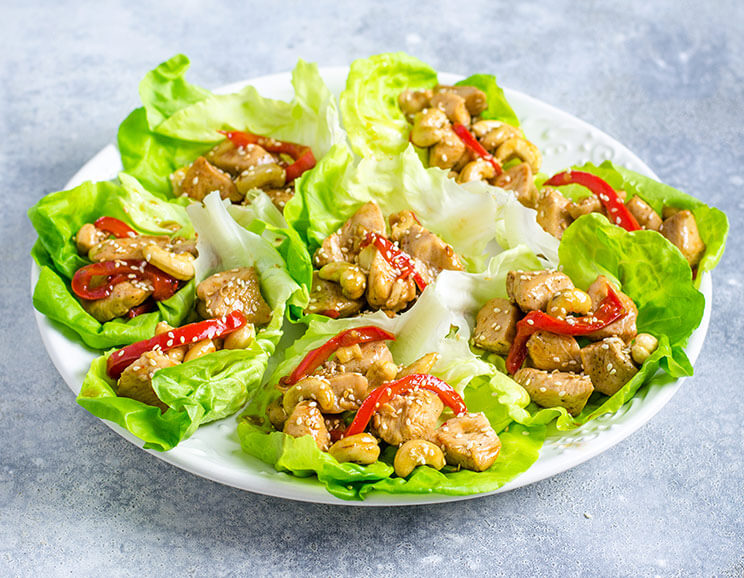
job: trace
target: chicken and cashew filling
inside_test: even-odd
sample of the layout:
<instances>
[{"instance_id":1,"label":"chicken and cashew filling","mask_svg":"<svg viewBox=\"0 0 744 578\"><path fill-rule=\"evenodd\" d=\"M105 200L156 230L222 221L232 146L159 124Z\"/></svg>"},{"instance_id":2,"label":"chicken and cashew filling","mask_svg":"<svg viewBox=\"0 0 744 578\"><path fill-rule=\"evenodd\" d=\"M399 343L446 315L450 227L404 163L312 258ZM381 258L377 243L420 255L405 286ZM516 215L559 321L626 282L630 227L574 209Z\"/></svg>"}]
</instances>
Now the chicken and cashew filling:
<instances>
[{"instance_id":1,"label":"chicken and cashew filling","mask_svg":"<svg viewBox=\"0 0 744 578\"><path fill-rule=\"evenodd\" d=\"M339 348L313 371L290 383L281 382L277 385L280 395L267 408L266 415L274 428L294 437L310 436L321 451L327 452L340 462L371 464L378 460L385 447L396 447L392 466L399 477L407 477L419 466L427 465L439 470L447 466L482 471L491 467L497 458L501 446L500 439L482 413L468 413L459 395L446 384L429 374L438 359L437 353L430 353L406 366L398 366L385 342L378 340ZM454 399L460 400L460 414L445 420L443 415ZM438 387L426 388L427 379L443 386L445 393ZM410 380L415 385L406 388L400 385Z\"/></svg>"},{"instance_id":2,"label":"chicken and cashew filling","mask_svg":"<svg viewBox=\"0 0 744 578\"><path fill-rule=\"evenodd\" d=\"M539 271L509 271L506 282L507 298L496 298L487 302L478 313L472 341L476 347L502 355L511 357L518 347L526 347L525 363L513 368L513 377L528 393L532 401L542 407L563 407L573 416L580 414L594 391L611 397L629 381L659 344L651 334L637 333L636 322L638 311L631 298L615 288L606 277L600 275L585 292L575 287L567 274L553 270ZM617 314L603 322L606 299L610 293L616 298Z\"/></svg>"},{"instance_id":3,"label":"chicken and cashew filling","mask_svg":"<svg viewBox=\"0 0 744 578\"><path fill-rule=\"evenodd\" d=\"M245 349L254 341L257 329L271 321L271 311L261 294L256 271L251 266L214 274L203 281L197 287L198 304L196 309L205 320L176 329L165 322L158 323L154 336L165 336L164 344L142 349L141 342L110 354L115 361L117 354L136 348L139 355L130 365L124 366L117 378L114 388L117 395L134 399L159 408L164 412L169 408L159 399L152 386L153 376L158 370L194 360L221 349ZM237 329L233 328L212 338L199 338L199 329L206 322L223 322L228 316L240 316L241 324Z\"/></svg>"},{"instance_id":4,"label":"chicken and cashew filling","mask_svg":"<svg viewBox=\"0 0 744 578\"><path fill-rule=\"evenodd\" d=\"M433 282L442 270L463 270L463 264L453 248L422 226L411 211L403 211L389 216L390 234L384 217L377 203L369 202L359 208L343 225L339 230L325 239L313 256L314 271L310 302L305 312L320 314L335 318L353 316L364 310L382 310L391 316L409 307L428 283Z\"/></svg>"}]
</instances>

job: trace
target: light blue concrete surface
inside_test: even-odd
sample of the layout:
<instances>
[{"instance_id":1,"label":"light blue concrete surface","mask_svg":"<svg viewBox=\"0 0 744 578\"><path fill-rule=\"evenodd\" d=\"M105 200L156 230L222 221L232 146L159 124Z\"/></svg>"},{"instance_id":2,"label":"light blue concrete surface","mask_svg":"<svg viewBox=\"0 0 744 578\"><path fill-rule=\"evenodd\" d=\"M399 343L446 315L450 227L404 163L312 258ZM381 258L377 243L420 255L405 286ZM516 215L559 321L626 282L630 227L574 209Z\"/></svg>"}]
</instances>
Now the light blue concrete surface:
<instances>
[{"instance_id":1,"label":"light blue concrete surface","mask_svg":"<svg viewBox=\"0 0 744 578\"><path fill-rule=\"evenodd\" d=\"M742 399L742 217L744 213L744 5L734 0L715 2L557 2L379 3L291 2L266 4L215 2L44 2L3 2L0 23L0 377L0 575L399 575L403 574L613 576L744 575L744 403ZM443 71L496 73L502 84L526 92L593 123L627 145L667 181L727 211L733 227L726 255L715 273L712 324L694 376L648 426L608 452L564 474L508 494L446 505L385 510L319 506L263 497L214 484L170 466L138 450L79 407L47 357L33 320L28 288L29 254L35 235L24 213L39 197L62 186L81 164L114 138L118 124L138 102L136 84L147 70L178 51L192 57L191 80L209 87L291 68L298 57L328 65L348 64L353 58L395 49L408 50Z\"/></svg>"}]
</instances>

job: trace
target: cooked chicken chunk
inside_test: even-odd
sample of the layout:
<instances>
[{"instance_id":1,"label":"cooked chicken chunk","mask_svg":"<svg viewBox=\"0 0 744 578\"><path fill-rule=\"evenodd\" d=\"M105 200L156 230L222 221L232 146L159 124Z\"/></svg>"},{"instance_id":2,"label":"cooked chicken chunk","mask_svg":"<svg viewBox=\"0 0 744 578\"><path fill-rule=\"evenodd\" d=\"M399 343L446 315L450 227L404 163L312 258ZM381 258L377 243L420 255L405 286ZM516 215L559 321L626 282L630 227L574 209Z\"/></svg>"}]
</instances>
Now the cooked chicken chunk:
<instances>
[{"instance_id":1,"label":"cooked chicken chunk","mask_svg":"<svg viewBox=\"0 0 744 578\"><path fill-rule=\"evenodd\" d=\"M354 300L346 298L343 294L341 286L337 283L324 280L320 278L317 271L314 271L309 304L305 310L308 314L313 313L335 317L347 317L355 315L360 311L363 305L363 299Z\"/></svg>"},{"instance_id":2,"label":"cooked chicken chunk","mask_svg":"<svg viewBox=\"0 0 744 578\"><path fill-rule=\"evenodd\" d=\"M354 257L360 251L360 245L368 232L375 232L381 235L386 233L385 219L378 205L373 202L368 202L360 207L337 232L326 238L314 256L315 265L319 268L326 264L337 261L345 261L352 262Z\"/></svg>"},{"instance_id":3,"label":"cooked chicken chunk","mask_svg":"<svg viewBox=\"0 0 744 578\"><path fill-rule=\"evenodd\" d=\"M145 281L125 281L115 285L108 297L89 301L81 299L81 304L84 309L99 322L104 323L118 317L121 317L127 314L131 308L141 305L152 293L152 289L149 283Z\"/></svg>"},{"instance_id":4,"label":"cooked chicken chunk","mask_svg":"<svg viewBox=\"0 0 744 578\"><path fill-rule=\"evenodd\" d=\"M529 339L526 346L533 366L539 369L548 370L559 370L577 372L581 372L581 361L580 348L575 338L569 335L560 335L543 331L536 331Z\"/></svg>"},{"instance_id":5,"label":"cooked chicken chunk","mask_svg":"<svg viewBox=\"0 0 744 578\"><path fill-rule=\"evenodd\" d=\"M634 195L626 204L626 205L631 214L635 217L640 226L645 229L658 231L662 224L662 220L658 213L647 203L637 195Z\"/></svg>"},{"instance_id":6,"label":"cooked chicken chunk","mask_svg":"<svg viewBox=\"0 0 744 578\"><path fill-rule=\"evenodd\" d=\"M617 336L627 343L629 343L637 333L636 322L638 314L638 310L632 299L628 296L617 289L616 291L627 312L624 316L606 327L587 336L589 339L598 340L613 336ZM589 287L587 291L592 300L594 312L598 308L602 300L607 296L609 281L605 276L600 275L594 283Z\"/></svg>"},{"instance_id":7,"label":"cooked chicken chunk","mask_svg":"<svg viewBox=\"0 0 744 578\"><path fill-rule=\"evenodd\" d=\"M198 201L203 201L203 199L213 191L219 191L221 198L225 199L228 198L232 201L236 202L241 200L243 195L239 193L235 185L228 174L226 174L208 162L204 157L199 156L188 169L181 184L181 190L189 197Z\"/></svg>"},{"instance_id":8,"label":"cooked chicken chunk","mask_svg":"<svg viewBox=\"0 0 744 578\"><path fill-rule=\"evenodd\" d=\"M105 240L93 246L90 250L88 256L93 262L99 262L130 259L135 260L144 260L143 249L151 245L155 245L168 250L175 247L174 242L168 236L162 235L139 235L134 237L114 238Z\"/></svg>"},{"instance_id":9,"label":"cooked chicken chunk","mask_svg":"<svg viewBox=\"0 0 744 578\"><path fill-rule=\"evenodd\" d=\"M215 318L224 316L235 310L241 311L245 316L248 322L258 326L266 325L271 319L271 309L262 296L257 271L252 267L243 267L215 274L201 282L197 287L196 291L198 298L202 301L201 312L206 312L207 316Z\"/></svg>"},{"instance_id":10,"label":"cooked chicken chunk","mask_svg":"<svg viewBox=\"0 0 744 578\"><path fill-rule=\"evenodd\" d=\"M545 189L540 194L537 203L537 221L544 230L560 240L563 233L573 220L569 211L572 203L559 192L553 189Z\"/></svg>"},{"instance_id":11,"label":"cooked chicken chunk","mask_svg":"<svg viewBox=\"0 0 744 578\"><path fill-rule=\"evenodd\" d=\"M562 290L575 288L569 276L557 271L544 270L542 271L510 271L507 276L506 285L508 295L523 311L544 310L553 294Z\"/></svg>"},{"instance_id":12,"label":"cooked chicken chunk","mask_svg":"<svg viewBox=\"0 0 744 578\"><path fill-rule=\"evenodd\" d=\"M468 111L471 115L476 116L482 113L488 107L487 96L482 90L472 86L458 86L438 85L434 90L434 94L451 92L463 98Z\"/></svg>"},{"instance_id":13,"label":"cooked chicken chunk","mask_svg":"<svg viewBox=\"0 0 744 578\"><path fill-rule=\"evenodd\" d=\"M417 270L423 275L427 283L433 282L441 270L463 270L463 265L459 257L451 246L441 240L438 236L421 226L412 211L402 211L389 217L391 229L391 240L398 243L399 247L417 262Z\"/></svg>"},{"instance_id":14,"label":"cooked chicken chunk","mask_svg":"<svg viewBox=\"0 0 744 578\"><path fill-rule=\"evenodd\" d=\"M516 334L516 325L520 317L520 309L505 298L494 298L487 302L478 313L476 320L476 325L473 336L473 343L478 347L504 356L508 353Z\"/></svg>"},{"instance_id":15,"label":"cooked chicken chunk","mask_svg":"<svg viewBox=\"0 0 744 578\"><path fill-rule=\"evenodd\" d=\"M283 432L288 435L297 438L307 435L311 436L321 451L327 451L330 445L330 436L326 427L324 418L315 401L302 401L296 405L284 424Z\"/></svg>"},{"instance_id":16,"label":"cooked chicken chunk","mask_svg":"<svg viewBox=\"0 0 744 578\"><path fill-rule=\"evenodd\" d=\"M572 219L577 219L581 216L592 213L604 213L603 205L598 197L593 194L582 198L579 201L573 202L568 206L568 212Z\"/></svg>"},{"instance_id":17,"label":"cooked chicken chunk","mask_svg":"<svg viewBox=\"0 0 744 578\"><path fill-rule=\"evenodd\" d=\"M501 447L501 443L498 436L483 413L471 413L451 418L435 431L434 440L443 450L447 463L467 469L480 472L489 469L496 460Z\"/></svg>"},{"instance_id":18,"label":"cooked chicken chunk","mask_svg":"<svg viewBox=\"0 0 744 578\"><path fill-rule=\"evenodd\" d=\"M399 445L406 441L416 439L430 439L437 425L437 421L443 410L443 403L436 394L430 391L419 389L403 395L397 395L388 402L381 405L373 417L373 426L377 436L392 445Z\"/></svg>"},{"instance_id":19,"label":"cooked chicken chunk","mask_svg":"<svg viewBox=\"0 0 744 578\"><path fill-rule=\"evenodd\" d=\"M229 140L225 140L212 149L207 155L207 160L217 167L236 176L254 166L276 162L275 158L263 148L253 143L243 147L237 147Z\"/></svg>"},{"instance_id":20,"label":"cooked chicken chunk","mask_svg":"<svg viewBox=\"0 0 744 578\"><path fill-rule=\"evenodd\" d=\"M416 288L412 276L405 279L399 277L399 272L390 265L375 246L371 245L364 248L359 256L359 265L368 272L366 299L371 308L395 312L402 310L416 297Z\"/></svg>"},{"instance_id":21,"label":"cooked chicken chunk","mask_svg":"<svg viewBox=\"0 0 744 578\"><path fill-rule=\"evenodd\" d=\"M343 372L330 376L328 379L330 386L336 397L335 408L327 413L340 413L345 411L358 409L368 392L368 382L365 376L358 373Z\"/></svg>"},{"instance_id":22,"label":"cooked chicken chunk","mask_svg":"<svg viewBox=\"0 0 744 578\"><path fill-rule=\"evenodd\" d=\"M494 185L503 189L513 191L518 200L521 204L530 208L536 208L538 199L538 191L534 183L532 171L528 163L524 162L507 169L492 181Z\"/></svg>"},{"instance_id":23,"label":"cooked chicken chunk","mask_svg":"<svg viewBox=\"0 0 744 578\"><path fill-rule=\"evenodd\" d=\"M359 345L358 355L355 355L347 361L342 362L342 370L346 372L353 372L361 374L366 374L375 363L386 362L393 362L392 354L384 341L375 341Z\"/></svg>"},{"instance_id":24,"label":"cooked chicken chunk","mask_svg":"<svg viewBox=\"0 0 744 578\"><path fill-rule=\"evenodd\" d=\"M632 359L629 347L618 337L609 337L580 349L584 370L589 376L596 390L606 395L611 396L624 386L638 371Z\"/></svg>"},{"instance_id":25,"label":"cooked chicken chunk","mask_svg":"<svg viewBox=\"0 0 744 578\"><path fill-rule=\"evenodd\" d=\"M171 358L159 351L150 351L143 354L134 362L124 369L118 381L116 392L118 396L134 399L149 405L159 407L164 413L169 407L159 399L152 388L152 378L157 370L177 365Z\"/></svg>"},{"instance_id":26,"label":"cooked chicken chunk","mask_svg":"<svg viewBox=\"0 0 744 578\"><path fill-rule=\"evenodd\" d=\"M587 375L564 372L552 372L531 368L521 368L514 376L514 380L525 388L533 402L543 407L553 407L558 406L563 407L572 415L578 415L583 409L593 391L593 387L591 379Z\"/></svg>"},{"instance_id":27,"label":"cooked chicken chunk","mask_svg":"<svg viewBox=\"0 0 744 578\"><path fill-rule=\"evenodd\" d=\"M687 260L691 267L695 267L700 261L705 251L706 247L701 238L698 229L695 218L692 212L688 210L682 210L673 215L665 220L658 231L678 248Z\"/></svg>"}]
</instances>

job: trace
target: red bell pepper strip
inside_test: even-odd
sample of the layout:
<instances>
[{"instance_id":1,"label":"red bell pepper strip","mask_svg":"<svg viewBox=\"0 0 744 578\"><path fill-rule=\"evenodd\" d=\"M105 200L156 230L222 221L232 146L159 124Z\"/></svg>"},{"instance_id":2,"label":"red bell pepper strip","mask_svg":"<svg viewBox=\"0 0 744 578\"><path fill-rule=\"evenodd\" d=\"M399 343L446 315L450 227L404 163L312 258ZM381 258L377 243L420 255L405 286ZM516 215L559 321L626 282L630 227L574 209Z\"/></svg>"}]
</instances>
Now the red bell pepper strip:
<instances>
[{"instance_id":1,"label":"red bell pepper strip","mask_svg":"<svg viewBox=\"0 0 744 578\"><path fill-rule=\"evenodd\" d=\"M394 335L376 326L364 326L343 331L330 339L323 345L309 352L291 374L281 379L282 385L293 385L305 376L310 374L335 353L340 347L348 347L358 344L379 341L396 340Z\"/></svg>"},{"instance_id":2,"label":"red bell pepper strip","mask_svg":"<svg viewBox=\"0 0 744 578\"><path fill-rule=\"evenodd\" d=\"M502 174L503 170L500 163L487 151L470 131L463 125L459 123L453 123L453 129L455 133L466 146L469 149L477 156L489 162L493 167L497 175Z\"/></svg>"},{"instance_id":3,"label":"red bell pepper strip","mask_svg":"<svg viewBox=\"0 0 744 578\"><path fill-rule=\"evenodd\" d=\"M423 291L427 285L421 274L416 271L414 263L410 256L396 246L393 242L381 235L375 232L368 232L360 247L364 247L373 244L380 252L384 260L398 272L398 278L407 279L411 274L420 291Z\"/></svg>"},{"instance_id":4,"label":"red bell pepper strip","mask_svg":"<svg viewBox=\"0 0 744 578\"><path fill-rule=\"evenodd\" d=\"M317 162L310 148L306 146L240 131L221 131L217 131L224 135L237 147L244 147L248 145L255 144L260 146L269 152L279 154L285 154L293 158L295 162L286 167L286 182L291 182L297 178L306 171L314 167Z\"/></svg>"},{"instance_id":5,"label":"red bell pepper strip","mask_svg":"<svg viewBox=\"0 0 744 578\"><path fill-rule=\"evenodd\" d=\"M109 233L113 235L117 238L135 237L139 234L131 228L131 227L122 221L112 217L104 216L97 219L94 223L95 228L101 231Z\"/></svg>"},{"instance_id":6,"label":"red bell pepper strip","mask_svg":"<svg viewBox=\"0 0 744 578\"><path fill-rule=\"evenodd\" d=\"M140 315L148 313L154 310L155 306L154 300L148 299L140 305L132 308L127 312L126 316L131 319Z\"/></svg>"},{"instance_id":7,"label":"red bell pepper strip","mask_svg":"<svg viewBox=\"0 0 744 578\"><path fill-rule=\"evenodd\" d=\"M114 260L94 263L84 266L75 273L71 282L71 288L78 297L89 300L101 299L109 296L114 286L122 282L130 280L148 280L153 286L152 298L158 301L165 300L174 294L178 288L178 280L156 268L145 261L137 260ZM106 283L94 288L90 285L94 277L106 277Z\"/></svg>"},{"instance_id":8,"label":"red bell pepper strip","mask_svg":"<svg viewBox=\"0 0 744 578\"><path fill-rule=\"evenodd\" d=\"M344 437L363 433L372 417L379 407L397 395L406 393L418 388L428 390L436 393L444 404L451 408L456 415L467 412L467 408L461 396L448 384L435 376L426 374L411 374L400 379L380 386L371 393L364 401L357 412L352 422L344 433Z\"/></svg>"},{"instance_id":9,"label":"red bell pepper strip","mask_svg":"<svg viewBox=\"0 0 744 578\"><path fill-rule=\"evenodd\" d=\"M517 323L517 333L509 351L506 361L506 367L509 373L513 374L520 369L527 355L526 345L531 335L540 330L561 335L571 335L576 336L590 334L607 326L619 319L627 313L617 293L608 285L608 294L602 301L596 311L592 314L580 317L568 317L564 319L557 318L540 311L532 311Z\"/></svg>"},{"instance_id":10,"label":"red bell pepper strip","mask_svg":"<svg viewBox=\"0 0 744 578\"><path fill-rule=\"evenodd\" d=\"M118 379L124 369L139 358L144 353L156 349L164 352L174 348L204 340L218 338L233 332L245 325L247 321L242 312L236 310L221 318L211 319L191 324L154 336L153 338L132 344L112 353L107 360L107 374L113 379Z\"/></svg>"},{"instance_id":11,"label":"red bell pepper strip","mask_svg":"<svg viewBox=\"0 0 744 578\"><path fill-rule=\"evenodd\" d=\"M614 189L605 181L599 177L590 173L581 171L564 171L555 175L544 183L549 186L561 186L569 184L578 184L587 188L599 198L607 212L612 223L623 228L628 231L634 231L642 229L637 221Z\"/></svg>"}]
</instances>

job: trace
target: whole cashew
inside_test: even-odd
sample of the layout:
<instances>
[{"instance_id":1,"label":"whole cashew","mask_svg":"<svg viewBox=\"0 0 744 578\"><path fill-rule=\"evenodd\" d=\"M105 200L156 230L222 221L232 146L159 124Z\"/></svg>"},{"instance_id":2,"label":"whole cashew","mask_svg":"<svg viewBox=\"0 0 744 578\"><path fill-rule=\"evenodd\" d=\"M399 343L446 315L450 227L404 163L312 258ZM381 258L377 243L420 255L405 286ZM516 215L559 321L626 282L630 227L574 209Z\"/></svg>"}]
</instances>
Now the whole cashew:
<instances>
[{"instance_id":1,"label":"whole cashew","mask_svg":"<svg viewBox=\"0 0 744 578\"><path fill-rule=\"evenodd\" d=\"M320 278L326 280L336 282L341 285L343 295L349 299L360 299L366 290L367 282L367 278L360 268L349 263L337 261L329 263L321 268L318 273Z\"/></svg>"},{"instance_id":2,"label":"whole cashew","mask_svg":"<svg viewBox=\"0 0 744 578\"><path fill-rule=\"evenodd\" d=\"M449 124L446 114L441 110L437 108L429 108L415 115L410 137L412 143L418 147L427 148L437 143L442 139Z\"/></svg>"},{"instance_id":3,"label":"whole cashew","mask_svg":"<svg viewBox=\"0 0 744 578\"><path fill-rule=\"evenodd\" d=\"M330 411L335 407L336 399L334 392L327 381L314 377L308 377L301 380L291 387L284 393L283 402L283 406L287 414L290 414L294 408L300 401L307 400L312 400L316 401L321 411Z\"/></svg>"},{"instance_id":4,"label":"whole cashew","mask_svg":"<svg viewBox=\"0 0 744 578\"><path fill-rule=\"evenodd\" d=\"M497 148L495 155L498 160L502 163L516 156L527 162L534 173L539 171L542 161L542 157L538 148L530 142L524 139L515 137L507 140Z\"/></svg>"},{"instance_id":5,"label":"whole cashew","mask_svg":"<svg viewBox=\"0 0 744 578\"><path fill-rule=\"evenodd\" d=\"M439 471L446 463L444 455L441 449L436 445L430 442L419 439L405 442L397 451L394 460L394 469L397 476L402 477L407 477L417 466L428 465Z\"/></svg>"},{"instance_id":6,"label":"whole cashew","mask_svg":"<svg viewBox=\"0 0 744 578\"><path fill-rule=\"evenodd\" d=\"M186 281L191 279L195 276L195 271L193 263L195 257L190 253L183 253L175 254L154 244L143 248L143 255L146 261L166 273L177 279Z\"/></svg>"},{"instance_id":7,"label":"whole cashew","mask_svg":"<svg viewBox=\"0 0 744 578\"><path fill-rule=\"evenodd\" d=\"M330 455L340 462L351 462L359 464L371 464L377 461L380 454L380 448L376 438L368 433L362 433L343 438L334 443L329 449Z\"/></svg>"},{"instance_id":8,"label":"whole cashew","mask_svg":"<svg viewBox=\"0 0 744 578\"><path fill-rule=\"evenodd\" d=\"M516 128L507 124L501 124L499 127L487 132L481 140L481 144L490 152L492 153L498 149L502 144L513 138L520 139L522 138L521 132Z\"/></svg>"},{"instance_id":9,"label":"whole cashew","mask_svg":"<svg viewBox=\"0 0 744 578\"><path fill-rule=\"evenodd\" d=\"M252 323L248 323L236 331L235 331L227 335L224 340L223 345L224 349L245 349L255 339L256 335L255 327Z\"/></svg>"},{"instance_id":10,"label":"whole cashew","mask_svg":"<svg viewBox=\"0 0 744 578\"><path fill-rule=\"evenodd\" d=\"M185 363L203 356L216 351L217 349L214 343L211 339L206 339L197 342L190 346L188 351L183 358L183 362Z\"/></svg>"},{"instance_id":11,"label":"whole cashew","mask_svg":"<svg viewBox=\"0 0 744 578\"><path fill-rule=\"evenodd\" d=\"M477 159L467 164L458 175L456 179L457 183L463 183L473 181L488 180L496 176L494 168L492 164L482 159Z\"/></svg>"},{"instance_id":12,"label":"whole cashew","mask_svg":"<svg viewBox=\"0 0 744 578\"><path fill-rule=\"evenodd\" d=\"M580 315L587 315L592 309L592 299L587 293L577 288L573 288L560 291L552 295L546 307L546 312L555 317L565 318L570 313L574 313Z\"/></svg>"},{"instance_id":13,"label":"whole cashew","mask_svg":"<svg viewBox=\"0 0 744 578\"><path fill-rule=\"evenodd\" d=\"M254 166L242 172L235 182L236 187L243 196L249 191L255 189L274 189L284 187L286 180L286 170L276 163L267 163Z\"/></svg>"},{"instance_id":14,"label":"whole cashew","mask_svg":"<svg viewBox=\"0 0 744 578\"><path fill-rule=\"evenodd\" d=\"M470 114L466 105L465 99L453 92L439 92L432 97L431 102L432 108L437 108L443 111L451 122L458 123L468 126L470 123Z\"/></svg>"}]
</instances>

